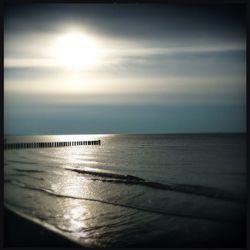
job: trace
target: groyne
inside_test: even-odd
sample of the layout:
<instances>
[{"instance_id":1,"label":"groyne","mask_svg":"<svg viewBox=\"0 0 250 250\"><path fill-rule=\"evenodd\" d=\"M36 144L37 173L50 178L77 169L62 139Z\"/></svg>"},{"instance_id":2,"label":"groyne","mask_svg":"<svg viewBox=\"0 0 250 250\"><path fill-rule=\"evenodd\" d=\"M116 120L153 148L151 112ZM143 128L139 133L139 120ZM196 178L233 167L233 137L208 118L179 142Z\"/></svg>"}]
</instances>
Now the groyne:
<instances>
[{"instance_id":1,"label":"groyne","mask_svg":"<svg viewBox=\"0 0 250 250\"><path fill-rule=\"evenodd\" d=\"M92 145L101 145L101 141L99 140L95 140L93 141L66 141L48 142L34 142L16 143L5 143L4 145L4 149L21 149L40 148L46 148L65 147L77 146Z\"/></svg>"}]
</instances>

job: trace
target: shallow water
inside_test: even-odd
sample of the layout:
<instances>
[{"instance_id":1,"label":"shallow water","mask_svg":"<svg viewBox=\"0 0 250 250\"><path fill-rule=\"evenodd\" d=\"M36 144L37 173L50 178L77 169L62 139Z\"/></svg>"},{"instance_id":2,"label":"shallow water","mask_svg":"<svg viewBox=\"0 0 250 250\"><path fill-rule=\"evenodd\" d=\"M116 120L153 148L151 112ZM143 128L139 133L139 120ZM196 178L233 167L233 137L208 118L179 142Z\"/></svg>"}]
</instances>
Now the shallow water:
<instances>
[{"instance_id":1,"label":"shallow water","mask_svg":"<svg viewBox=\"0 0 250 250\"><path fill-rule=\"evenodd\" d=\"M222 239L230 237L239 231L244 233L246 189L246 144L244 135L207 135L96 135L7 137L7 142L42 142L76 140L101 140L101 145L89 146L91 145L56 148L44 148L5 150L4 155L4 199L7 206L31 218L36 218L45 226L50 226L59 232L85 246L117 247L142 246L153 244L157 246L189 246L209 243L213 246Z\"/></svg>"}]
</instances>

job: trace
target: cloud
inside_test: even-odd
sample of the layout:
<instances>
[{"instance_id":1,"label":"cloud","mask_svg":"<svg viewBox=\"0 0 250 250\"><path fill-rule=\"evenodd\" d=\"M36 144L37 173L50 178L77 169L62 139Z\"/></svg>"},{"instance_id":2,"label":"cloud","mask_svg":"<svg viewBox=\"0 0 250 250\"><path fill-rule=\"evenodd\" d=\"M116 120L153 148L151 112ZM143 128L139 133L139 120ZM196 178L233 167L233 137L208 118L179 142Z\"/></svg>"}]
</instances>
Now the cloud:
<instances>
[{"instance_id":1,"label":"cloud","mask_svg":"<svg viewBox=\"0 0 250 250\"><path fill-rule=\"evenodd\" d=\"M145 44L138 42L128 42L120 41L120 43L116 41L112 44L112 40L108 41L104 40L102 45L99 49L99 63L97 60L97 67L99 66L113 64L121 64L130 60L136 59L140 63L148 63L151 57L153 59L157 56L166 56L193 55L228 52L241 51L246 51L245 44L235 43L237 44L202 44L197 44L192 46L164 47L158 47L156 43L154 47L149 47ZM32 37L27 41L19 41L19 46L13 45L15 51L18 46L19 50L14 52L20 56L15 57L11 51L10 45L6 45L6 50L4 60L4 67L9 68L25 68L29 67L33 68L40 67L60 67L60 63L54 58L49 46L46 47L42 46L30 47L30 43L36 43L36 40L32 41ZM35 55L34 51L40 51ZM109 46L106 45L108 42Z\"/></svg>"}]
</instances>

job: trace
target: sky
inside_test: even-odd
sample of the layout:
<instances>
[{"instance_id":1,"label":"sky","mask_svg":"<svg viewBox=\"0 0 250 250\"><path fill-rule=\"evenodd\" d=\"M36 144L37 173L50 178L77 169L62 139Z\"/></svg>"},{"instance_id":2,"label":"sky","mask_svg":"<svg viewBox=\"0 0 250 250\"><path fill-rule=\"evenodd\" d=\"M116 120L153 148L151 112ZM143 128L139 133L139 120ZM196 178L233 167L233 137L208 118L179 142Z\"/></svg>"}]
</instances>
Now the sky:
<instances>
[{"instance_id":1,"label":"sky","mask_svg":"<svg viewBox=\"0 0 250 250\"><path fill-rule=\"evenodd\" d=\"M246 132L246 42L245 11L244 6L234 4L214 5L127 4L44 4L29 4L9 5L5 8L4 21L4 133L15 135L44 134L90 134L123 133L208 133Z\"/></svg>"}]
</instances>

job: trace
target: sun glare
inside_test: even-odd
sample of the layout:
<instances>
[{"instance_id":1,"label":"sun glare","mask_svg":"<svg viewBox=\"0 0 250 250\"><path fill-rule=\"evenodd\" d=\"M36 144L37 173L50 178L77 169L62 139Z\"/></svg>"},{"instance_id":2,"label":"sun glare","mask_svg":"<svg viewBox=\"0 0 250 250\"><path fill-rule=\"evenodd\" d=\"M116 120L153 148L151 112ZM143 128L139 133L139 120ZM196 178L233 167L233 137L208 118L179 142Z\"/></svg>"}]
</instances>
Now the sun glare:
<instances>
[{"instance_id":1,"label":"sun glare","mask_svg":"<svg viewBox=\"0 0 250 250\"><path fill-rule=\"evenodd\" d=\"M53 50L55 58L58 64L64 67L72 69L79 69L84 68L95 65L97 63L98 51L96 44L92 39L85 35L81 33L75 32L71 32L73 33L68 33L63 35L56 40Z\"/></svg>"}]
</instances>

